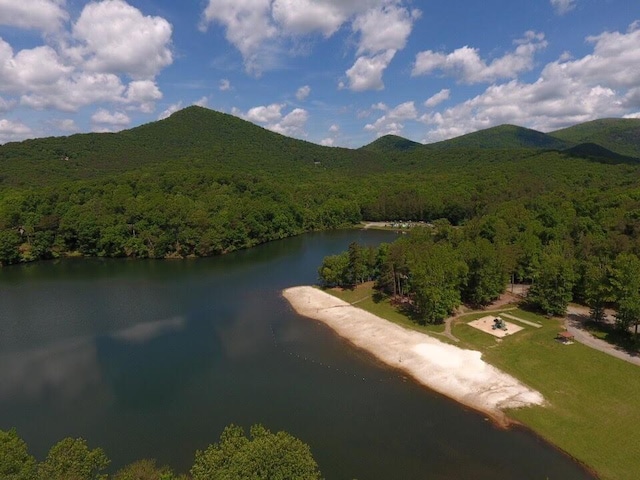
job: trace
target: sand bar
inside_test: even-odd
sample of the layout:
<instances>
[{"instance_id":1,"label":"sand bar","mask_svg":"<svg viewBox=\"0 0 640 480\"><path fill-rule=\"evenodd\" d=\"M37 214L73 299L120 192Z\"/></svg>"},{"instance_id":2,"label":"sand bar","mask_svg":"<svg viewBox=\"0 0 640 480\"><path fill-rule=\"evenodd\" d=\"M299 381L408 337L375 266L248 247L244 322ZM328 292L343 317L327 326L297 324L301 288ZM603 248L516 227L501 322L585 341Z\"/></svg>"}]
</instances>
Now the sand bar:
<instances>
[{"instance_id":1,"label":"sand bar","mask_svg":"<svg viewBox=\"0 0 640 480\"><path fill-rule=\"evenodd\" d=\"M526 386L514 378L483 361L480 352L462 349L442 342L425 334L406 329L349 304L316 288L303 286L284 290L283 295L299 314L321 321L356 346L369 352L387 365L404 371L421 384L474 409L484 412L501 423L509 423L502 410L544 404L542 395Z\"/></svg>"}]
</instances>

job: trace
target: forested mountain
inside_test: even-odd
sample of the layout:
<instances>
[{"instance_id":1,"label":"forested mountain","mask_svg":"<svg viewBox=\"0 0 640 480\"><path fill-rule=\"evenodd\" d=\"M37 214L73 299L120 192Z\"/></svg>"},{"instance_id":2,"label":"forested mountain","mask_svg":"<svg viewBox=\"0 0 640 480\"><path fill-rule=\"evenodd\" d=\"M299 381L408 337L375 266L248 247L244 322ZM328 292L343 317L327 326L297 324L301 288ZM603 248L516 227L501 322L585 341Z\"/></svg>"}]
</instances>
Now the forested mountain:
<instances>
[{"instance_id":1,"label":"forested mountain","mask_svg":"<svg viewBox=\"0 0 640 480\"><path fill-rule=\"evenodd\" d=\"M535 130L512 125L500 125L464 135L455 138L440 142L429 144L428 147L441 149L462 148L503 149L524 148L561 150L569 147L573 145L570 143Z\"/></svg>"},{"instance_id":2,"label":"forested mountain","mask_svg":"<svg viewBox=\"0 0 640 480\"><path fill-rule=\"evenodd\" d=\"M640 119L615 119L614 118L597 120L584 123L549 133L549 135L556 138L573 144L592 143L624 156L633 157L640 160Z\"/></svg>"},{"instance_id":3,"label":"forested mountain","mask_svg":"<svg viewBox=\"0 0 640 480\"><path fill-rule=\"evenodd\" d=\"M601 160L604 150L592 146L589 151L601 159L596 162L582 151L564 153L547 147L533 148L534 141L521 143L518 138L539 138L539 133L513 127L494 128L490 134L502 148L432 148L394 137L382 138L370 148L354 150L324 147L279 135L234 117L198 107L189 107L164 120L114 134L86 134L13 143L0 147L0 263L5 264L69 255L153 257L214 255L313 230L350 225L362 219L445 220L454 225L484 225L485 237L528 232L534 242L579 241L580 249L640 252L640 192L638 163ZM506 148L511 143L524 148Z\"/></svg>"}]
</instances>

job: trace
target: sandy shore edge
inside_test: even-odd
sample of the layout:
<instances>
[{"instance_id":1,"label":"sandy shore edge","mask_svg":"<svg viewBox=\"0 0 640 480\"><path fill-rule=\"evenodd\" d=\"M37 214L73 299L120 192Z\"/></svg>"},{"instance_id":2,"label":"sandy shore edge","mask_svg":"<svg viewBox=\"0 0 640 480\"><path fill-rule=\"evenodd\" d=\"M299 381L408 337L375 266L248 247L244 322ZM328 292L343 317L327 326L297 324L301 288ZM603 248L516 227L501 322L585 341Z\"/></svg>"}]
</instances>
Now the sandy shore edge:
<instances>
[{"instance_id":1,"label":"sandy shore edge","mask_svg":"<svg viewBox=\"0 0 640 480\"><path fill-rule=\"evenodd\" d=\"M512 377L482 360L480 352L461 348L447 344L427 335L406 329L349 304L314 287L303 286L289 288L283 291L283 295L298 314L323 322L339 335L358 347L364 349L389 366L401 370L412 377L419 383L460 403L486 414L504 427L510 423L502 409L544 404L543 396Z\"/></svg>"}]
</instances>

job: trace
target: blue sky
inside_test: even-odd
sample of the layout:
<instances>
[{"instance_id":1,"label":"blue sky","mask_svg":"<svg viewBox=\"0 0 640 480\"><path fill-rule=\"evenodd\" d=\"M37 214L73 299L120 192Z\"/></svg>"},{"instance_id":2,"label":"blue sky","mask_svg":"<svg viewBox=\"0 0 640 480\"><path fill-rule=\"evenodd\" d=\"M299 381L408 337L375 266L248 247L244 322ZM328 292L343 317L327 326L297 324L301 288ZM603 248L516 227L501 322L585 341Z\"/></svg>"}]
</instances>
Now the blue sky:
<instances>
[{"instance_id":1,"label":"blue sky","mask_svg":"<svg viewBox=\"0 0 640 480\"><path fill-rule=\"evenodd\" d=\"M162 118L181 108L196 104L235 115L277 132L325 145L358 147L391 132L426 144L506 122L547 131L602 117L640 117L640 3L636 0L317 0L108 0L90 2L75 0L0 0L0 144L29 138L95 131L118 131Z\"/></svg>"}]
</instances>

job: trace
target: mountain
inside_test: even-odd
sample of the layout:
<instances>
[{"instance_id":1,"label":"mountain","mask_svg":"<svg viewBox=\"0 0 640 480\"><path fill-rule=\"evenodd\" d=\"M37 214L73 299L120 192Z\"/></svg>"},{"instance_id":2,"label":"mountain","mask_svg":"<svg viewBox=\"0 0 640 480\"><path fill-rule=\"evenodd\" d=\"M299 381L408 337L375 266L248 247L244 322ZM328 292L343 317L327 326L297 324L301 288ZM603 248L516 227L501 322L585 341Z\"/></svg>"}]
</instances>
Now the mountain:
<instances>
[{"instance_id":1,"label":"mountain","mask_svg":"<svg viewBox=\"0 0 640 480\"><path fill-rule=\"evenodd\" d=\"M421 144L396 135L386 135L377 139L373 142L360 148L363 150L367 150L381 153L400 152L412 150L422 146Z\"/></svg>"},{"instance_id":2,"label":"mountain","mask_svg":"<svg viewBox=\"0 0 640 480\"><path fill-rule=\"evenodd\" d=\"M518 148L529 148L559 150L567 148L572 145L563 140L553 137L538 131L522 127L507 124L486 129L464 135L451 139L427 145L430 148L444 149L457 148L507 149Z\"/></svg>"},{"instance_id":3,"label":"mountain","mask_svg":"<svg viewBox=\"0 0 640 480\"><path fill-rule=\"evenodd\" d=\"M603 163L614 164L619 164L623 163L636 164L638 163L638 158L621 155L597 144L593 143L583 143L564 150L563 153L573 157L582 158Z\"/></svg>"},{"instance_id":4,"label":"mountain","mask_svg":"<svg viewBox=\"0 0 640 480\"><path fill-rule=\"evenodd\" d=\"M629 157L640 159L640 119L618 119L611 118L605 119L595 120L552 132L548 134L553 137L576 145L584 143L589 143L596 144L618 154Z\"/></svg>"},{"instance_id":5,"label":"mountain","mask_svg":"<svg viewBox=\"0 0 640 480\"><path fill-rule=\"evenodd\" d=\"M168 118L116 133L93 133L35 139L0 145L0 185L26 186L97 177L170 162L205 162L218 164L220 168L243 167L249 169L266 169L271 171L290 168L294 164L298 166L328 166L347 168L364 165L373 169L382 164L374 152L325 147L276 133L234 116L196 106L191 106L175 113Z\"/></svg>"}]
</instances>

